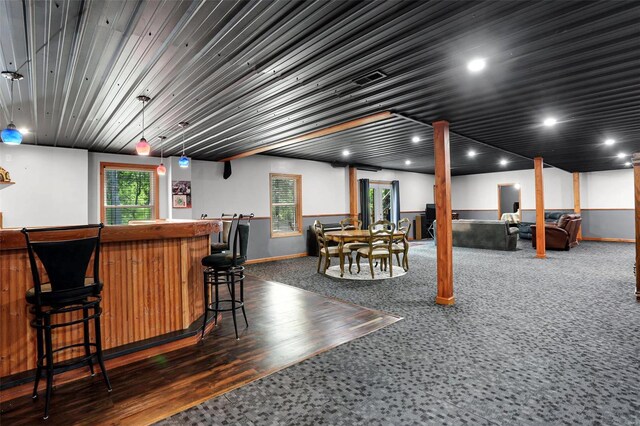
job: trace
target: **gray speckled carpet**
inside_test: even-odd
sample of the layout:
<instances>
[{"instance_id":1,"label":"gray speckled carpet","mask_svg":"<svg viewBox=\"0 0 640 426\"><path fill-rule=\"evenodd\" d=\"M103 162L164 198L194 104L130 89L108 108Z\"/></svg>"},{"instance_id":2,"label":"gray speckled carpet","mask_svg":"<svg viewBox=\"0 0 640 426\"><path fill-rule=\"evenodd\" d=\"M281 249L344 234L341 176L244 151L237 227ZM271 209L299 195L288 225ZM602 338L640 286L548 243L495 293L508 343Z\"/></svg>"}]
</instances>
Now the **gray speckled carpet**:
<instances>
[{"instance_id":1,"label":"gray speckled carpet","mask_svg":"<svg viewBox=\"0 0 640 426\"><path fill-rule=\"evenodd\" d=\"M546 260L535 259L528 240L515 252L454 248L455 306L435 306L435 247L431 244L412 247L410 254L411 271L400 279L379 281L340 281L315 274L315 257L248 266L248 272L261 278L278 281L402 316L404 320L171 417L164 424L318 425L493 424L575 424L640 425L640 303L635 302L633 272L634 248L633 244L585 242L569 252L549 252Z\"/></svg>"}]
</instances>

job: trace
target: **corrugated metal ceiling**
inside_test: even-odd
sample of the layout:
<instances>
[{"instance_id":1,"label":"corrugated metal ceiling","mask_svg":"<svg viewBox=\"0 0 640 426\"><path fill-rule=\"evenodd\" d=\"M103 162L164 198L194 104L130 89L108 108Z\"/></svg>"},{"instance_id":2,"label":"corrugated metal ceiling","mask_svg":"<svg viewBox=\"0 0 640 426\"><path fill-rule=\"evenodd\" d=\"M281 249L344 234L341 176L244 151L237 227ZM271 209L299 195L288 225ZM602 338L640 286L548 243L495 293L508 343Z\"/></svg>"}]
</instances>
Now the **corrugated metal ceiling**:
<instances>
[{"instance_id":1,"label":"corrugated metal ceiling","mask_svg":"<svg viewBox=\"0 0 640 426\"><path fill-rule=\"evenodd\" d=\"M146 108L147 136L157 153L157 135L168 135L166 154L175 156L182 148L177 122L190 121L186 136L187 154L198 159L215 160L387 109L429 123L439 118L451 121L453 174L503 170L497 159L504 154L483 145L483 154L472 161L465 157L467 147L480 142L527 157L542 155L547 163L573 172L620 168L624 161L615 154L640 151L640 81L638 77L640 33L640 3L632 1L601 2L415 1L66 1L34 2L0 1L0 66L11 71L19 67L26 78L16 86L15 124L32 130L24 142L130 154L141 135L139 94L153 98ZM340 159L343 143L356 144L349 161L427 172L434 168L428 127L396 119L271 152L280 155L330 161ZM488 69L477 75L468 74L465 63L473 56L487 57ZM351 80L379 69L389 77L361 88ZM9 83L0 82L3 124L8 121ZM546 115L556 116L560 123L552 129L539 125ZM407 135L421 130L425 144L414 146ZM532 163L514 158L509 168L530 168ZM605 137L618 140L612 148L602 145ZM408 153L416 160L409 166L403 164Z\"/></svg>"}]
</instances>

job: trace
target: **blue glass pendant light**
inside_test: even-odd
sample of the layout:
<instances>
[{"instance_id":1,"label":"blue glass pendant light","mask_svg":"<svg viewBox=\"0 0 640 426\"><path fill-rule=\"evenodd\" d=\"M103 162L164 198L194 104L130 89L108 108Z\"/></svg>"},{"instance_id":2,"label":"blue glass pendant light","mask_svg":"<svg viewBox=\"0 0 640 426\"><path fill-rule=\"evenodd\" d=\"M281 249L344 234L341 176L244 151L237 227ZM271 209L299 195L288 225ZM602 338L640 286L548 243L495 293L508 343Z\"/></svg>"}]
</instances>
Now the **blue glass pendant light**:
<instances>
[{"instance_id":1,"label":"blue glass pendant light","mask_svg":"<svg viewBox=\"0 0 640 426\"><path fill-rule=\"evenodd\" d=\"M10 122L5 129L4 128L0 134L0 137L5 144L15 145L19 145L22 141L22 135L20 131L18 131L13 121L13 85L14 81L23 79L22 75L16 72L8 71L2 71L2 76L10 80L11 80L11 97L10 118Z\"/></svg>"},{"instance_id":2,"label":"blue glass pendant light","mask_svg":"<svg viewBox=\"0 0 640 426\"><path fill-rule=\"evenodd\" d=\"M190 124L187 122L180 122L179 125L181 127L182 131L182 154L179 160L178 161L179 167L184 168L188 168L190 165L190 161L188 157L187 158L185 154L184 133L184 129Z\"/></svg>"}]
</instances>

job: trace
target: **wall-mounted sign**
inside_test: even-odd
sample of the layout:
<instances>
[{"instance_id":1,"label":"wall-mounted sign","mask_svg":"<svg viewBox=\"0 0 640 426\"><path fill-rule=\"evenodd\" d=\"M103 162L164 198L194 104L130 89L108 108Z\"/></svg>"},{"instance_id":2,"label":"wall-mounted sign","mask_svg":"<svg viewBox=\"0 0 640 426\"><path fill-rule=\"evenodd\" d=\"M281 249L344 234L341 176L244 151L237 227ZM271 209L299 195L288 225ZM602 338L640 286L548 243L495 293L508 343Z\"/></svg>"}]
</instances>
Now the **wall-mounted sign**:
<instances>
[{"instance_id":1,"label":"wall-mounted sign","mask_svg":"<svg viewBox=\"0 0 640 426\"><path fill-rule=\"evenodd\" d=\"M172 181L172 204L173 208L192 208L191 199L191 181Z\"/></svg>"}]
</instances>

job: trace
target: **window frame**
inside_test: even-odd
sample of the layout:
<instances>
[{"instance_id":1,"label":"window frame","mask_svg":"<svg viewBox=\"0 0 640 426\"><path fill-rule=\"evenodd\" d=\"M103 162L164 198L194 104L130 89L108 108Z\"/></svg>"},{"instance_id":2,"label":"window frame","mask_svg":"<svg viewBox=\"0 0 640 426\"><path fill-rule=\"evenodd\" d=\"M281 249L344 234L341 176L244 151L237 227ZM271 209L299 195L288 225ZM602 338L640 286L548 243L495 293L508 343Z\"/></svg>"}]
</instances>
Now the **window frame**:
<instances>
[{"instance_id":1,"label":"window frame","mask_svg":"<svg viewBox=\"0 0 640 426\"><path fill-rule=\"evenodd\" d=\"M105 162L100 162L100 222L103 223L107 226L126 226L129 224L116 225L106 225L105 221L106 216L105 193L105 169L114 169L130 171L152 171L154 189L153 191L154 203L152 207L153 218L149 220L155 220L159 219L159 179L156 172L157 166L155 165L136 164Z\"/></svg>"},{"instance_id":2,"label":"window frame","mask_svg":"<svg viewBox=\"0 0 640 426\"><path fill-rule=\"evenodd\" d=\"M270 235L271 238L284 238L289 237L302 236L302 222L303 218L302 211L302 175L292 174L270 173L269 178L269 201ZM273 187L272 183L274 178L282 178L295 179L296 183L296 216L297 230L289 232L274 232L273 227L273 200L272 193Z\"/></svg>"}]
</instances>

